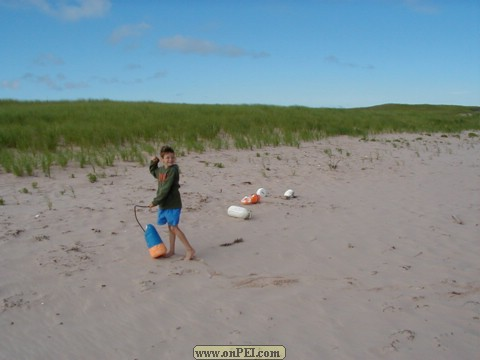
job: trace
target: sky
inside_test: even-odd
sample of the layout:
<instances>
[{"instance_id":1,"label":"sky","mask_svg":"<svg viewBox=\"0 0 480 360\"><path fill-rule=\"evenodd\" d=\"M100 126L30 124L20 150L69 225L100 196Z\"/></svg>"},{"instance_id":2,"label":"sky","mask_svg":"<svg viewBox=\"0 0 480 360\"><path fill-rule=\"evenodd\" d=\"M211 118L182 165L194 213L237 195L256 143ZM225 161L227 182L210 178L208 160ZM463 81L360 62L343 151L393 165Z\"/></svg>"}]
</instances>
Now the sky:
<instances>
[{"instance_id":1,"label":"sky","mask_svg":"<svg viewBox=\"0 0 480 360\"><path fill-rule=\"evenodd\" d=\"M347 108L372 106L388 103L419 104L480 105L480 0L134 0L0 0L0 99L53 101L58 100L101 99L199 104L258 104L292 106Z\"/></svg>"}]
</instances>

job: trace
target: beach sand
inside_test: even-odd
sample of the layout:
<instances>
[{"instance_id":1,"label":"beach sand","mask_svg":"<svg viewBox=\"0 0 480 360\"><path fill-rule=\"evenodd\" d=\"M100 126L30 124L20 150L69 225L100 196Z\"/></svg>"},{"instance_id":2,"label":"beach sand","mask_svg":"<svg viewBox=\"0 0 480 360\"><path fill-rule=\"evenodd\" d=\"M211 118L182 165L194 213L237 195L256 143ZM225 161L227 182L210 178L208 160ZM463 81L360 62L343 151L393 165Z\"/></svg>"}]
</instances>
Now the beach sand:
<instances>
[{"instance_id":1,"label":"beach sand","mask_svg":"<svg viewBox=\"0 0 480 360\"><path fill-rule=\"evenodd\" d=\"M195 345L284 345L287 359L478 359L480 350L480 137L460 135L422 134L394 134L373 136L368 141L347 137L334 137L293 147L270 147L252 150L228 150L186 154L177 158L181 171L181 191L184 206L180 226L197 252L195 261L183 261L184 249L177 239L177 255L167 259L150 259L142 230L134 218L134 205L148 205L155 195L157 185L146 166L119 162L113 167L95 169L99 180L93 184L87 179L92 167L53 169L51 176L18 177L0 172L0 196L4 203L0 208L0 359L193 359ZM249 207L253 215L249 221L227 216L227 208L263 186L270 194ZM157 213L142 208L136 213L142 225L155 222ZM160 235L168 245L167 228L157 226ZM295 198L282 198L287 189L295 190Z\"/></svg>"}]
</instances>

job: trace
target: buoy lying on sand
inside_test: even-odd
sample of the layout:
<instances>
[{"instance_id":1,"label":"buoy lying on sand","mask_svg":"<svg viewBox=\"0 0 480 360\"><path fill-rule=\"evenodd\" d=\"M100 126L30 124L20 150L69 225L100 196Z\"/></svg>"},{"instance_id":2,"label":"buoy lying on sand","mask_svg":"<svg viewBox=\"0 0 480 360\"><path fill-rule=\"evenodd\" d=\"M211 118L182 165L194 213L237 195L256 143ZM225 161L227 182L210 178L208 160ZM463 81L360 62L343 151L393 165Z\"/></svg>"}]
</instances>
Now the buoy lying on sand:
<instances>
[{"instance_id":1,"label":"buoy lying on sand","mask_svg":"<svg viewBox=\"0 0 480 360\"><path fill-rule=\"evenodd\" d=\"M162 241L156 229L152 224L147 224L145 232L145 238L149 252L152 258L157 258L162 256L166 254L167 250L165 245Z\"/></svg>"},{"instance_id":2,"label":"buoy lying on sand","mask_svg":"<svg viewBox=\"0 0 480 360\"><path fill-rule=\"evenodd\" d=\"M249 205L258 203L260 200L260 196L256 194L253 194L249 196L244 196L246 197L242 198L241 203L245 205Z\"/></svg>"},{"instance_id":3,"label":"buoy lying on sand","mask_svg":"<svg viewBox=\"0 0 480 360\"><path fill-rule=\"evenodd\" d=\"M256 194L260 196L261 197L267 197L268 194L265 188L259 188L256 192Z\"/></svg>"},{"instance_id":4,"label":"buoy lying on sand","mask_svg":"<svg viewBox=\"0 0 480 360\"><path fill-rule=\"evenodd\" d=\"M239 206L235 206L233 205L228 208L227 212L229 216L245 219L250 219L252 215L251 211Z\"/></svg>"}]
</instances>

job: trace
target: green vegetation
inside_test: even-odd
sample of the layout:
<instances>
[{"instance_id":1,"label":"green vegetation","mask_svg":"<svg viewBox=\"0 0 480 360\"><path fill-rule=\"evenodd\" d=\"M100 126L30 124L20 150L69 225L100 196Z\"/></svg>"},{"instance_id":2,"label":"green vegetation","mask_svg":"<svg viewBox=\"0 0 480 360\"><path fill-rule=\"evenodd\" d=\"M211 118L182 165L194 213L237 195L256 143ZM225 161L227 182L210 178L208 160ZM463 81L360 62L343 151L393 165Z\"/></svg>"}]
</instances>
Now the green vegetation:
<instances>
[{"instance_id":1,"label":"green vegetation","mask_svg":"<svg viewBox=\"0 0 480 360\"><path fill-rule=\"evenodd\" d=\"M89 173L87 176L90 182L93 183L97 182L97 175L93 173Z\"/></svg>"},{"instance_id":2,"label":"green vegetation","mask_svg":"<svg viewBox=\"0 0 480 360\"><path fill-rule=\"evenodd\" d=\"M144 164L147 160L144 153L154 154L161 145L166 143L174 146L179 154L191 151L201 152L210 149L223 149L227 148L250 149L279 145L298 146L301 142L317 140L329 136L344 135L364 137L374 134L400 132L428 132L457 133L461 131L480 129L480 107L413 105L397 105L391 104L365 108L345 109L270 106L262 105L197 105L142 102L91 101L23 102L8 100L0 100L0 165L4 171L20 176L32 175L35 169L40 169L49 177L52 165L66 168L71 161L82 167L89 165L103 167L112 166L115 160L134 161Z\"/></svg>"}]
</instances>

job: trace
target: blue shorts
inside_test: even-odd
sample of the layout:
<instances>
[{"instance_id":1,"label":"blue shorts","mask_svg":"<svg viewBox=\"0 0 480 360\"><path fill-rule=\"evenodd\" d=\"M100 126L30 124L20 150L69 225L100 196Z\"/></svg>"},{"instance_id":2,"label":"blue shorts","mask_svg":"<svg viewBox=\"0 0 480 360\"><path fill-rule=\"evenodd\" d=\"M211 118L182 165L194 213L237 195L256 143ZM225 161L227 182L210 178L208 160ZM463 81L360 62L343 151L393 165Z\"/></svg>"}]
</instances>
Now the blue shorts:
<instances>
[{"instance_id":1,"label":"blue shorts","mask_svg":"<svg viewBox=\"0 0 480 360\"><path fill-rule=\"evenodd\" d=\"M176 208L178 209L159 209L158 211L157 224L159 225L163 225L167 224L172 226L176 226L178 225L180 220L181 208Z\"/></svg>"}]
</instances>

